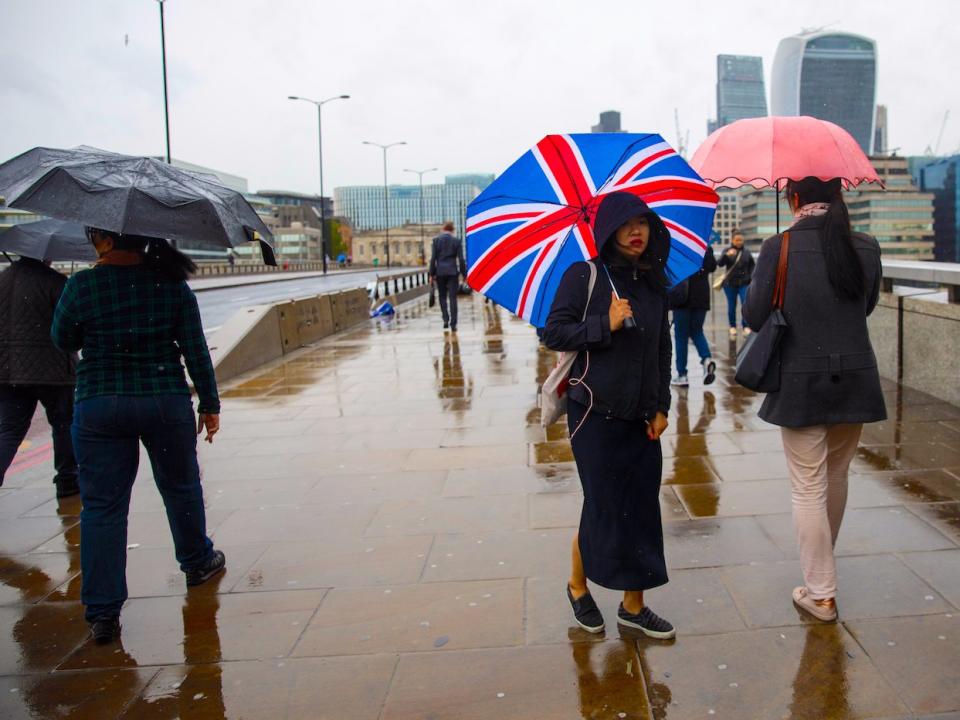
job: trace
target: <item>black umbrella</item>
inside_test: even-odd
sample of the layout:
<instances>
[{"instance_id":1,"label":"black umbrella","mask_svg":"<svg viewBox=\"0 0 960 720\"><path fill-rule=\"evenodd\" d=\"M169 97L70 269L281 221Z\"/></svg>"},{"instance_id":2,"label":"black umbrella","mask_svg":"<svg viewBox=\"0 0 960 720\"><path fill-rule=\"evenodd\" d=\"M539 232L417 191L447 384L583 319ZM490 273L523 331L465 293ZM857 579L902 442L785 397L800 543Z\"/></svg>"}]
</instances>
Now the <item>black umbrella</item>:
<instances>
[{"instance_id":1,"label":"black umbrella","mask_svg":"<svg viewBox=\"0 0 960 720\"><path fill-rule=\"evenodd\" d=\"M11 253L41 261L73 261L91 263L97 262L97 255L93 246L86 237L83 225L54 219L49 219L15 226L0 232L0 252Z\"/></svg>"},{"instance_id":2,"label":"black umbrella","mask_svg":"<svg viewBox=\"0 0 960 720\"><path fill-rule=\"evenodd\" d=\"M241 193L225 187L212 175L186 171L152 158L129 156L82 146L74 149L34 148L0 165L0 192L10 207L25 209L44 215L120 233L212 244L224 247L234 247L259 239L266 264L277 264L269 244L272 234Z\"/></svg>"}]
</instances>

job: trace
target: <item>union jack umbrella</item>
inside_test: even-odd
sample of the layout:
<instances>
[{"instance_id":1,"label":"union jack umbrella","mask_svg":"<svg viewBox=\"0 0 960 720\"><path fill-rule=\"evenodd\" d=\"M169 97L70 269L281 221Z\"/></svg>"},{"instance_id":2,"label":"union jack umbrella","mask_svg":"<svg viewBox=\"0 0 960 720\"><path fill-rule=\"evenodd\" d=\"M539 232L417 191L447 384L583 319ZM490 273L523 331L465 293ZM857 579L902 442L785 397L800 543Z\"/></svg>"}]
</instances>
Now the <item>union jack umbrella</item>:
<instances>
[{"instance_id":1,"label":"union jack umbrella","mask_svg":"<svg viewBox=\"0 0 960 720\"><path fill-rule=\"evenodd\" d=\"M569 265L597 256L591 224L603 196L616 191L639 195L661 218L672 236L666 271L671 283L678 283L699 270L708 247L718 196L659 134L597 134L548 135L513 164L468 206L466 224L467 284L539 328L545 324L557 286Z\"/></svg>"}]
</instances>

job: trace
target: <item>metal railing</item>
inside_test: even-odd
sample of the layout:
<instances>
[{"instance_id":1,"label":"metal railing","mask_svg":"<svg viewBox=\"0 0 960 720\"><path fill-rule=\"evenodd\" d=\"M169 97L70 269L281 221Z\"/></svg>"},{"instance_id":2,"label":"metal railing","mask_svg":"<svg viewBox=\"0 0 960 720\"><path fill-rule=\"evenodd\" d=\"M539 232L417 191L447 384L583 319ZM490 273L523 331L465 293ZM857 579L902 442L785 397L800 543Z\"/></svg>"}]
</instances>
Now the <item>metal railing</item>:
<instances>
[{"instance_id":1,"label":"metal railing","mask_svg":"<svg viewBox=\"0 0 960 720\"><path fill-rule=\"evenodd\" d=\"M375 300L418 288L429 284L429 276L426 269L419 269L414 271L386 276L378 276L370 290L371 298Z\"/></svg>"},{"instance_id":2,"label":"metal railing","mask_svg":"<svg viewBox=\"0 0 960 720\"><path fill-rule=\"evenodd\" d=\"M960 303L960 263L952 263L917 261L891 260L884 258L882 262L883 268L883 291L894 292L894 286L927 289L934 293L945 289L948 303Z\"/></svg>"}]
</instances>

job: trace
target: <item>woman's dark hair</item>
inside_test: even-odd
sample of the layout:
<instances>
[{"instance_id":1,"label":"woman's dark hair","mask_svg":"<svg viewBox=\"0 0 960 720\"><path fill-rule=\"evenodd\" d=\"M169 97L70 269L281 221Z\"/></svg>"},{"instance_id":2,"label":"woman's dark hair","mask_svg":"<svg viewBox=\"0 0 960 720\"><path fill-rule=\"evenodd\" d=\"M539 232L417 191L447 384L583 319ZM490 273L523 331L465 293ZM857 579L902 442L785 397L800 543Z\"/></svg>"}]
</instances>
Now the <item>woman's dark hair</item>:
<instances>
[{"instance_id":1,"label":"woman's dark hair","mask_svg":"<svg viewBox=\"0 0 960 720\"><path fill-rule=\"evenodd\" d=\"M156 270L170 280L179 281L188 279L197 269L196 265L190 257L172 247L165 239L131 234L121 234L101 229L88 227L86 231L87 236L92 242L92 232L96 232L110 238L113 242L116 249L143 252L145 264Z\"/></svg>"},{"instance_id":2,"label":"woman's dark hair","mask_svg":"<svg viewBox=\"0 0 960 720\"><path fill-rule=\"evenodd\" d=\"M788 181L785 190L788 200L798 196L798 207L812 203L829 203L829 208L825 216L825 224L822 239L830 285L841 299L854 300L864 297L865 292L865 280L861 261L853 243L848 210L842 195L841 181L838 177L828 181L824 181L814 177L807 177L799 181Z\"/></svg>"}]
</instances>

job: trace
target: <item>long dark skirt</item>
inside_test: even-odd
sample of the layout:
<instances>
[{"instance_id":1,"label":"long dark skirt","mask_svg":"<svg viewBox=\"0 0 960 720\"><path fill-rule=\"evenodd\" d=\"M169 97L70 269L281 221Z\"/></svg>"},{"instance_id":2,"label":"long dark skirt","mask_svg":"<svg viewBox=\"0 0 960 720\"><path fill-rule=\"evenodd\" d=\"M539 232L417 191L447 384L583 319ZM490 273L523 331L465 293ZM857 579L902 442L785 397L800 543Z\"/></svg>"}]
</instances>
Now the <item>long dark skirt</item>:
<instances>
[{"instance_id":1,"label":"long dark skirt","mask_svg":"<svg viewBox=\"0 0 960 720\"><path fill-rule=\"evenodd\" d=\"M579 545L586 577L601 586L618 590L644 590L665 584L668 580L665 561L659 499L662 468L661 442L648 440L646 433L646 424L643 420L627 421L591 413L571 442L584 493L584 500L579 531ZM568 407L568 424L572 433L586 413L586 406L570 401Z\"/></svg>"}]
</instances>

